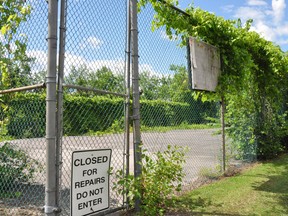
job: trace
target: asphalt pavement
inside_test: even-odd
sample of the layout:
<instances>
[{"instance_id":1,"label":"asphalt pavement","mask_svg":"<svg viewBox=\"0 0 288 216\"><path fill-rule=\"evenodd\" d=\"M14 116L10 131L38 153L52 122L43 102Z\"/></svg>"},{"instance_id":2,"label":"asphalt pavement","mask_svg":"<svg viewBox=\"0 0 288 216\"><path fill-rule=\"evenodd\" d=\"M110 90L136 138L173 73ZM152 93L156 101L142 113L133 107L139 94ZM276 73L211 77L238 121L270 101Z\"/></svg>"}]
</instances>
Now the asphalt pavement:
<instances>
[{"instance_id":1,"label":"asphalt pavement","mask_svg":"<svg viewBox=\"0 0 288 216\"><path fill-rule=\"evenodd\" d=\"M215 170L221 163L221 152L222 142L221 135L219 132L220 129L198 129L194 130L174 130L166 132L143 132L141 135L141 139L143 143L143 148L147 150L147 155L153 155L154 152L166 150L168 145L175 145L187 147L189 150L186 155L186 163L184 167L184 171L186 175L183 181L183 185L189 185L203 174L203 170ZM112 149L111 165L114 170L124 169L126 165L125 134L111 134L113 135L93 136L64 136L62 140L62 158L61 171L62 175L61 182L62 188L61 186L62 205L64 209L69 209L70 201L71 167L73 151L99 149ZM47 160L46 151L46 143L45 138L35 138L33 139L25 139L8 141L13 145L23 150L43 165L42 172L37 173L34 180L36 184L45 185L46 180L45 165ZM129 168L132 174L133 170L133 149L132 134L130 134L129 151L130 156L129 163ZM111 205L117 206L122 202L120 197L115 194L115 192L111 192ZM111 181L115 181L113 174L111 177ZM109 187L113 187L112 182ZM4 143L3 141L0 145Z\"/></svg>"},{"instance_id":2,"label":"asphalt pavement","mask_svg":"<svg viewBox=\"0 0 288 216\"><path fill-rule=\"evenodd\" d=\"M168 145L175 145L188 147L189 150L186 155L186 164L184 168L186 175L183 183L187 184L197 178L203 169L214 169L221 164L221 154L222 140L218 129L198 129L196 130L174 130L166 132L145 132L141 134L141 139L143 143L143 148L147 150L148 154L153 154L153 152L162 151L166 150ZM123 168L123 164L125 159L125 152L124 147L125 145L124 134L111 134L113 135L93 136L75 136L63 137L62 148L62 181L63 187L69 187L70 182L71 164L72 152L78 150L101 149L112 149L112 157L111 166L116 170ZM46 142L44 138L37 138L33 139L27 139L8 141L25 151L33 158L37 160L45 166L46 162ZM132 135L131 133L129 150L130 154L130 169L133 173L133 150ZM45 176L38 173L37 181L41 182L45 181Z\"/></svg>"}]
</instances>

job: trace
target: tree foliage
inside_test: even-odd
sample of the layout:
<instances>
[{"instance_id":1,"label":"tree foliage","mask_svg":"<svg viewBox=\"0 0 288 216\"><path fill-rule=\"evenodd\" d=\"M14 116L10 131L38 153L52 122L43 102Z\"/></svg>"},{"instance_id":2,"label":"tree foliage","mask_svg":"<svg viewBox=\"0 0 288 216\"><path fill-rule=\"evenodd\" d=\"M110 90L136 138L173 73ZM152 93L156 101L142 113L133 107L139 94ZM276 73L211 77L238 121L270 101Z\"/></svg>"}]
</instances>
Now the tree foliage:
<instances>
[{"instance_id":1,"label":"tree foliage","mask_svg":"<svg viewBox=\"0 0 288 216\"><path fill-rule=\"evenodd\" d=\"M188 88L188 78L187 74L188 74L186 67L182 65L175 65L171 64L170 67L170 72L174 72L168 75L153 74L148 71L143 71L145 72L140 73L140 86L143 91L143 95L140 96L144 99L151 100L156 100L158 99L179 102L187 102L187 98L191 98L191 92Z\"/></svg>"},{"instance_id":2,"label":"tree foliage","mask_svg":"<svg viewBox=\"0 0 288 216\"><path fill-rule=\"evenodd\" d=\"M29 58L26 54L26 50L27 46L26 44L27 38L23 35L17 35L17 30L22 22L25 22L31 11L31 7L25 3L25 0L5 0L1 1L0 10L0 24L1 28L0 35L0 66L1 84L1 88L11 88L26 85L30 82L31 72L29 64L33 59Z\"/></svg>"},{"instance_id":3,"label":"tree foliage","mask_svg":"<svg viewBox=\"0 0 288 216\"><path fill-rule=\"evenodd\" d=\"M97 89L121 93L124 92L124 78L122 74L118 74L114 73L111 69L105 66L101 68L94 71L90 69L86 66L84 65L79 68L73 67L75 66L72 67L70 72L65 78L65 82L71 84L82 86L91 87Z\"/></svg>"},{"instance_id":4,"label":"tree foliage","mask_svg":"<svg viewBox=\"0 0 288 216\"><path fill-rule=\"evenodd\" d=\"M218 47L220 51L221 67L222 75L217 89L217 93L209 96L215 99L220 100L221 95L225 97L227 105L227 114L230 127L229 132L244 157L256 155L260 158L272 157L280 153L283 149L284 143L280 143L286 135L287 138L287 123L285 127L285 111L287 114L288 59L286 54L277 46L271 42L264 39L257 33L249 30L253 20L249 20L244 24L239 20L225 20L224 18L203 10L189 6L185 11L189 16L181 14L169 6L173 5L177 5L179 1L171 0L165 2L154 0L141 0L139 3L139 9L149 3L154 7L155 13L152 25L153 29L164 26L166 30L166 34L171 38L176 36L182 39L182 45L185 45L187 37L193 37Z\"/></svg>"}]
</instances>

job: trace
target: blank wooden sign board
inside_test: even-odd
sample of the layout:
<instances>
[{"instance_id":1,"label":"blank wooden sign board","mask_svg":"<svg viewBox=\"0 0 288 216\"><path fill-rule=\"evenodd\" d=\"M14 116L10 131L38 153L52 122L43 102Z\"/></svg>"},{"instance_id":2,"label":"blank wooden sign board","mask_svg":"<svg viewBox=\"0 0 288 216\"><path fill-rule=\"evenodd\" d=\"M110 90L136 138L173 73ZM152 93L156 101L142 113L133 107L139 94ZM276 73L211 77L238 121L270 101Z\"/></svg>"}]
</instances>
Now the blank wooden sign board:
<instances>
[{"instance_id":1,"label":"blank wooden sign board","mask_svg":"<svg viewBox=\"0 0 288 216\"><path fill-rule=\"evenodd\" d=\"M190 55L189 62L191 74L190 78L191 78L190 82L192 86L192 89L199 90L210 91L215 92L218 82L218 78L221 72L220 67L220 56L219 49L213 46L203 42L191 37L189 39L188 50Z\"/></svg>"}]
</instances>

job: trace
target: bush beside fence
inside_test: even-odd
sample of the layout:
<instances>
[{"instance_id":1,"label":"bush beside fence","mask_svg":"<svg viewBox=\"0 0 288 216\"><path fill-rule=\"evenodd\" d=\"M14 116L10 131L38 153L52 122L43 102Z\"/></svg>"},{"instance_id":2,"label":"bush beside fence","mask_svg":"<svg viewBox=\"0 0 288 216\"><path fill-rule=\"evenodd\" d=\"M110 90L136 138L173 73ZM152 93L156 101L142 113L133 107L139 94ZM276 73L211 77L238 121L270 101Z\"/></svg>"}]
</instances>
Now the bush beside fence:
<instances>
[{"instance_id":1,"label":"bush beside fence","mask_svg":"<svg viewBox=\"0 0 288 216\"><path fill-rule=\"evenodd\" d=\"M63 118L64 126L64 134L68 136L88 134L89 132L106 131L118 121L123 120L123 112L119 112L123 107L124 100L121 98L97 96L90 96L69 94L64 97L64 114ZM27 93L25 94L17 94L10 98L6 104L8 108L7 111L1 110L2 126L6 127L7 131L6 135L18 138L26 138L45 137L45 94L33 93ZM211 109L211 105L204 105L208 107L199 112L193 108L193 103L188 103L172 102L157 100L142 100L140 109L141 113L141 124L148 127L163 126L176 126L185 123L191 124L207 122L206 118ZM214 109L214 113L209 117L215 117L218 109ZM106 110L109 106L109 112Z\"/></svg>"},{"instance_id":2,"label":"bush beside fence","mask_svg":"<svg viewBox=\"0 0 288 216\"><path fill-rule=\"evenodd\" d=\"M7 135L17 138L25 138L44 137L45 135L46 108L45 95L43 94L30 93L26 94L16 94L9 99L7 103L3 102L7 107L7 112L1 111L2 112L1 116L4 116L7 128Z\"/></svg>"}]
</instances>

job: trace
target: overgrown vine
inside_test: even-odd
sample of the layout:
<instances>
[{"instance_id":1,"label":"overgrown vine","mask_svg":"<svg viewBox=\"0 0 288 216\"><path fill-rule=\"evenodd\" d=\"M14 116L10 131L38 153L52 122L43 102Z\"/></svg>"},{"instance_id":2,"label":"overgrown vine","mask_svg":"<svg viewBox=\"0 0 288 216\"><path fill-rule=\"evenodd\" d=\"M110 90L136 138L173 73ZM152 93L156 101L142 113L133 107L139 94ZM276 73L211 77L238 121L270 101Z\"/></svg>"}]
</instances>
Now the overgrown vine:
<instances>
[{"instance_id":1,"label":"overgrown vine","mask_svg":"<svg viewBox=\"0 0 288 216\"><path fill-rule=\"evenodd\" d=\"M191 4L185 11L186 15L182 14L170 7L171 5L178 6L178 0L161 1L155 0L139 0L139 10L149 4L156 10L152 24L152 30L162 27L166 28L166 34L171 38L176 36L182 40L181 44L185 46L187 37L193 37L218 47L220 51L221 67L221 75L217 89L216 94L208 94L211 100L220 100L220 96L224 96L227 104L227 114L229 127L228 132L234 143L238 148L242 158L253 159L257 156L259 160L275 156L287 149L287 143L288 131L286 113L287 115L288 87L288 59L286 54L276 45L271 42L266 40L257 33L250 30L253 21L249 20L243 24L240 19L236 20L225 20L224 18L198 8L194 8Z\"/></svg>"}]
</instances>

